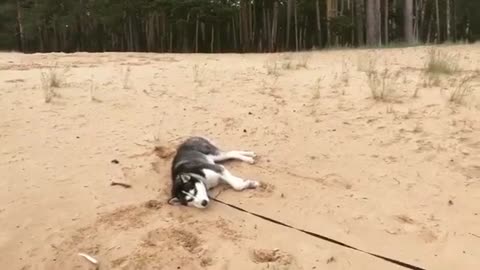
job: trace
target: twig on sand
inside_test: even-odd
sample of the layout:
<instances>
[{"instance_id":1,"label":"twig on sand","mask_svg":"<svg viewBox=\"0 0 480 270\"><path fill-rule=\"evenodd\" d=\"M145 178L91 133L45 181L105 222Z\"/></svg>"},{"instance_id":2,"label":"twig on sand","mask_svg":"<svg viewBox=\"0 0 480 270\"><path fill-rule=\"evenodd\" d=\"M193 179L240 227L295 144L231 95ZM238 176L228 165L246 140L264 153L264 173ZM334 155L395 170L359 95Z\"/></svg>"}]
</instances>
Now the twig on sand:
<instances>
[{"instance_id":1,"label":"twig on sand","mask_svg":"<svg viewBox=\"0 0 480 270\"><path fill-rule=\"evenodd\" d=\"M480 236L472 233L469 234L475 237L480 238Z\"/></svg>"},{"instance_id":2,"label":"twig on sand","mask_svg":"<svg viewBox=\"0 0 480 270\"><path fill-rule=\"evenodd\" d=\"M98 268L98 260L87 254L83 253L78 253L79 256L83 257L96 266L97 270Z\"/></svg>"},{"instance_id":3,"label":"twig on sand","mask_svg":"<svg viewBox=\"0 0 480 270\"><path fill-rule=\"evenodd\" d=\"M129 188L133 187L129 184L118 182L113 182L115 181L111 182L111 186L120 186L125 188Z\"/></svg>"}]
</instances>

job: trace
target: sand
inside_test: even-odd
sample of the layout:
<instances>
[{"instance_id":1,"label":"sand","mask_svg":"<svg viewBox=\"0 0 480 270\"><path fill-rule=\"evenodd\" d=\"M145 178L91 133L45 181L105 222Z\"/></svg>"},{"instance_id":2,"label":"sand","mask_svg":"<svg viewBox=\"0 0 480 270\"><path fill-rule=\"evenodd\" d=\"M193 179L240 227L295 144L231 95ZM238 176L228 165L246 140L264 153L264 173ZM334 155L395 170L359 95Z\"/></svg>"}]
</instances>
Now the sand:
<instances>
[{"instance_id":1,"label":"sand","mask_svg":"<svg viewBox=\"0 0 480 270\"><path fill-rule=\"evenodd\" d=\"M258 156L256 163L231 162L225 165L236 175L262 182L262 188L238 192L221 187L212 191L212 195L223 201L296 227L318 233L364 250L428 269L480 269L480 79L469 82L473 90L460 104L448 101L464 75L480 67L480 44L439 47L440 51L452 54L463 71L428 80L423 71L429 48L423 47L374 50L337 50L291 54L236 54L214 55L120 53L32 54L0 53L0 263L2 269L96 269L79 252L91 255L99 261L101 269L406 269L378 258L313 237L214 202L205 210L166 205L170 190L169 168L174 148L184 138L191 135L208 136L223 148L255 151ZM391 76L386 80L389 94L382 100L373 100L366 74L371 58L376 60L376 68L388 67ZM61 84L46 96L40 75L54 65ZM110 185L112 181L129 184L130 188Z\"/></svg>"}]
</instances>

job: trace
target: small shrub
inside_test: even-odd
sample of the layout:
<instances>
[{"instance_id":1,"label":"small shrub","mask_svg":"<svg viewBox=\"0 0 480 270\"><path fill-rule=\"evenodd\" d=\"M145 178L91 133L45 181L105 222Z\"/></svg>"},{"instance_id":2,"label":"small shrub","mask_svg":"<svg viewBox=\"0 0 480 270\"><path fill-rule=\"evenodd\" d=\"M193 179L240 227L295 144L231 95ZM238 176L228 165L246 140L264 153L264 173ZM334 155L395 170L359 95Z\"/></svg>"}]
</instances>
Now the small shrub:
<instances>
[{"instance_id":1,"label":"small shrub","mask_svg":"<svg viewBox=\"0 0 480 270\"><path fill-rule=\"evenodd\" d=\"M456 104L462 104L465 102L465 98L466 98L471 95L474 89L472 84L471 82L478 77L478 73L473 74L464 76L460 79L458 84L455 88L450 94L449 101Z\"/></svg>"},{"instance_id":2,"label":"small shrub","mask_svg":"<svg viewBox=\"0 0 480 270\"><path fill-rule=\"evenodd\" d=\"M69 71L66 67L62 72L58 71L56 63L54 66L50 67L45 71L41 71L41 84L44 95L45 102L47 103L51 102L54 97L58 97L60 95L53 88L60 88L65 82L66 73Z\"/></svg>"},{"instance_id":3,"label":"small shrub","mask_svg":"<svg viewBox=\"0 0 480 270\"><path fill-rule=\"evenodd\" d=\"M375 70L370 71L366 73L367 75L367 82L370 89L372 98L378 101L387 101L392 99L395 92L395 89L393 85L395 79L397 75L391 73L386 67L383 71L379 72Z\"/></svg>"},{"instance_id":4,"label":"small shrub","mask_svg":"<svg viewBox=\"0 0 480 270\"><path fill-rule=\"evenodd\" d=\"M449 75L452 74L458 70L458 63L454 57L454 56L444 53L436 49L432 48L428 54L427 60L425 64L425 69L427 73L438 74L445 74Z\"/></svg>"}]
</instances>

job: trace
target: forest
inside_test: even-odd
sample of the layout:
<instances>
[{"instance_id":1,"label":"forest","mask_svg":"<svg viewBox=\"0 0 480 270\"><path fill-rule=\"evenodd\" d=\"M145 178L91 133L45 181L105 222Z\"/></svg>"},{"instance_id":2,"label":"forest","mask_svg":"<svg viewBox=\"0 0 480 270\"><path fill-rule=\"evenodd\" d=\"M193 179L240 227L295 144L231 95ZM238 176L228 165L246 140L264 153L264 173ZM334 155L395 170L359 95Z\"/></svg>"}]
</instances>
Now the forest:
<instances>
[{"instance_id":1,"label":"forest","mask_svg":"<svg viewBox=\"0 0 480 270\"><path fill-rule=\"evenodd\" d=\"M84 51L93 52L116 51L198 53L298 51L334 47L368 47L391 46L453 42L472 42L480 38L480 0L0 0L0 49L27 52L67 52Z\"/></svg>"}]
</instances>

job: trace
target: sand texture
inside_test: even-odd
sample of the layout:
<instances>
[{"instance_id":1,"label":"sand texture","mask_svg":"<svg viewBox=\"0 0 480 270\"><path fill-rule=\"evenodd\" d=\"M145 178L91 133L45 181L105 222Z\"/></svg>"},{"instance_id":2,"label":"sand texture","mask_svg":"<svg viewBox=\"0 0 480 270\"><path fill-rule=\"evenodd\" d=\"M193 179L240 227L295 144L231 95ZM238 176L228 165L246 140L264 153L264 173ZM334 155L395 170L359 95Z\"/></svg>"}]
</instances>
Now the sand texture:
<instances>
[{"instance_id":1,"label":"sand texture","mask_svg":"<svg viewBox=\"0 0 480 270\"><path fill-rule=\"evenodd\" d=\"M234 161L225 165L233 174L262 182L261 188L239 192L220 186L210 193L221 200L305 230L312 231L362 249L428 269L480 269L480 78L474 78L463 83L464 78L480 67L480 44L438 47L439 52L450 53L460 69L452 74L426 75L424 68L430 48L423 47L370 50L337 50L301 53L267 54L231 54L217 55L117 53L35 54L0 53L0 268L7 270L95 269L79 252L91 255L99 261L99 269L212 269L406 269L370 255L327 242L214 202L205 210L167 205L170 188L170 163L175 148L181 140L193 134L209 137L224 149L256 151L257 157L255 165ZM389 74L379 78L386 88L373 98L374 81L366 79L372 70L383 71L386 67ZM453 93L466 85L470 89L461 99ZM51 74L57 76L56 85L50 86ZM128 183L129 188L110 183Z\"/></svg>"}]
</instances>

